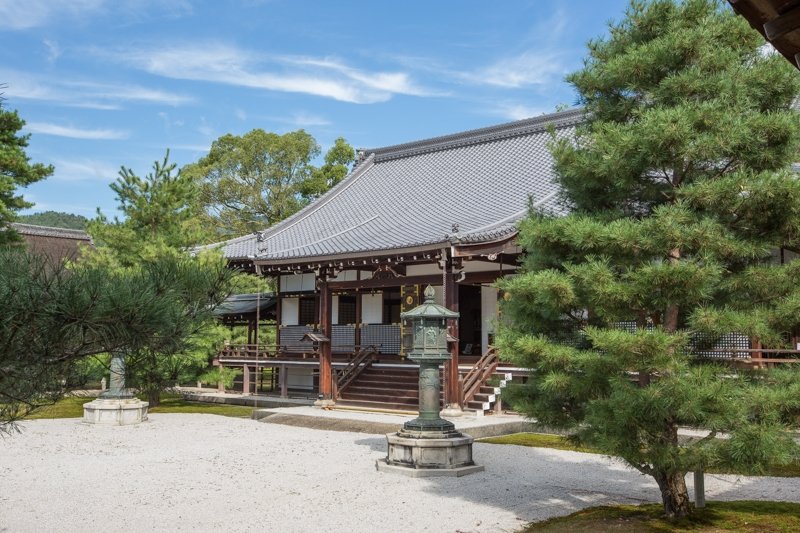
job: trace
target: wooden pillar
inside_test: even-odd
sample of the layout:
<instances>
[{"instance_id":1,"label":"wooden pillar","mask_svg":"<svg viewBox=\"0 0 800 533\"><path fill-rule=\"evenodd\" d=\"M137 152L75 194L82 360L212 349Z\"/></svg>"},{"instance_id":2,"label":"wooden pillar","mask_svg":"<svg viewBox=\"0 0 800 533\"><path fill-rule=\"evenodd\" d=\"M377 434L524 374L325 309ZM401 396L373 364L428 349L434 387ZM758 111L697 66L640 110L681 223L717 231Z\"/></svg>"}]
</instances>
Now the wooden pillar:
<instances>
[{"instance_id":1,"label":"wooden pillar","mask_svg":"<svg viewBox=\"0 0 800 533\"><path fill-rule=\"evenodd\" d=\"M331 354L331 342L326 342L320 344L319 353L320 368L319 373L319 392L320 398L323 402L332 400L332 377ZM323 273L320 278L319 309L319 318L321 333L330 340L332 336L332 295L327 280L327 275Z\"/></svg>"},{"instance_id":2,"label":"wooden pillar","mask_svg":"<svg viewBox=\"0 0 800 533\"><path fill-rule=\"evenodd\" d=\"M448 409L456 409L461 407L461 400L459 390L459 371L458 369L460 348L457 340L450 345L451 358L445 368L446 374L446 387L445 400ZM459 297L458 290L459 286L455 283L455 279L448 262L448 272L445 278L445 307L452 311L459 312ZM454 319L449 321L448 331L451 336L457 339L459 338L459 332L458 319Z\"/></svg>"},{"instance_id":3,"label":"wooden pillar","mask_svg":"<svg viewBox=\"0 0 800 533\"><path fill-rule=\"evenodd\" d=\"M282 299L280 291L280 278L278 277L276 282L278 289L276 293L276 345L276 352L280 352L280 343L281 323L282 319L281 308L281 303Z\"/></svg>"},{"instance_id":4,"label":"wooden pillar","mask_svg":"<svg viewBox=\"0 0 800 533\"><path fill-rule=\"evenodd\" d=\"M362 293L356 290L355 295L355 319L354 342L355 346L361 347L361 336L362 314Z\"/></svg>"},{"instance_id":5,"label":"wooden pillar","mask_svg":"<svg viewBox=\"0 0 800 533\"><path fill-rule=\"evenodd\" d=\"M242 377L243 381L243 395L250 395L250 369L248 365L243 365L243 373Z\"/></svg>"},{"instance_id":6,"label":"wooden pillar","mask_svg":"<svg viewBox=\"0 0 800 533\"><path fill-rule=\"evenodd\" d=\"M760 361L763 357L763 352L760 351L762 347L760 339L756 338L752 338L752 349L758 351L751 352L751 360L753 363L753 367L761 369L766 365Z\"/></svg>"},{"instance_id":7,"label":"wooden pillar","mask_svg":"<svg viewBox=\"0 0 800 533\"><path fill-rule=\"evenodd\" d=\"M281 398L288 398L288 383L287 368L285 364L280 366L279 374L280 386L280 394Z\"/></svg>"}]
</instances>

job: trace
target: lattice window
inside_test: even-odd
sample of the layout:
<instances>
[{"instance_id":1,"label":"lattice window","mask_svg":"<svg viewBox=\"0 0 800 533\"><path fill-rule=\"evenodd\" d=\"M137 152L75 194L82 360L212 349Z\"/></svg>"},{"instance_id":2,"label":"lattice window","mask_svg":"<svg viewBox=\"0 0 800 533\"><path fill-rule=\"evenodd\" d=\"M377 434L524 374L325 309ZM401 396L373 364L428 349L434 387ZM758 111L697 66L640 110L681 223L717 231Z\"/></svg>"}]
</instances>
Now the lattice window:
<instances>
[{"instance_id":1,"label":"lattice window","mask_svg":"<svg viewBox=\"0 0 800 533\"><path fill-rule=\"evenodd\" d=\"M356 323L356 296L348 296L342 295L339 296L338 309L338 324L344 325L347 324L352 324Z\"/></svg>"},{"instance_id":2,"label":"lattice window","mask_svg":"<svg viewBox=\"0 0 800 533\"><path fill-rule=\"evenodd\" d=\"M299 310L298 325L311 325L317 323L317 318L316 302L314 296L304 296L299 299Z\"/></svg>"}]
</instances>

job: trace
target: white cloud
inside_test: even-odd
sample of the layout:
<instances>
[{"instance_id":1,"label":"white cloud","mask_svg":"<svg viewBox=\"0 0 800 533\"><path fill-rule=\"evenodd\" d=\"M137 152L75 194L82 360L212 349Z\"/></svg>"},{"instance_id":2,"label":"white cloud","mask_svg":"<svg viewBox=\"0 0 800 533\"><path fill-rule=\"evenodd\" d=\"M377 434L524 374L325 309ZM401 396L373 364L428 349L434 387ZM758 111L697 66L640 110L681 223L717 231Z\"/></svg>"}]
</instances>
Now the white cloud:
<instances>
[{"instance_id":1,"label":"white cloud","mask_svg":"<svg viewBox=\"0 0 800 533\"><path fill-rule=\"evenodd\" d=\"M28 122L25 126L25 130L33 133L79 139L104 140L119 140L128 138L128 132L120 130L106 129L83 129L70 126L63 126L51 123L37 122Z\"/></svg>"},{"instance_id":2,"label":"white cloud","mask_svg":"<svg viewBox=\"0 0 800 533\"><path fill-rule=\"evenodd\" d=\"M335 60L285 56L277 57L266 57L222 43L195 43L190 45L163 46L149 49L119 49L112 52L96 49L90 51L96 55L133 66L149 73L169 78L212 82L264 90L309 94L352 103L373 103L386 101L396 94L404 94L420 96L431 94L413 83L408 74L403 72L368 72L353 68Z\"/></svg>"},{"instance_id":3,"label":"white cloud","mask_svg":"<svg viewBox=\"0 0 800 533\"><path fill-rule=\"evenodd\" d=\"M71 18L82 17L95 12L103 6L105 0L72 0L66 1L44 0L0 0L0 28L15 30L22 30L42 26L56 20L61 20L66 17Z\"/></svg>"},{"instance_id":4,"label":"white cloud","mask_svg":"<svg viewBox=\"0 0 800 533\"><path fill-rule=\"evenodd\" d=\"M510 120L520 120L537 116L554 110L548 111L540 107L526 105L526 104L510 102L503 102L491 108L491 113Z\"/></svg>"},{"instance_id":5,"label":"white cloud","mask_svg":"<svg viewBox=\"0 0 800 533\"><path fill-rule=\"evenodd\" d=\"M286 121L299 127L326 126L331 124L331 122L323 117L303 112L298 112Z\"/></svg>"},{"instance_id":6,"label":"white cloud","mask_svg":"<svg viewBox=\"0 0 800 533\"><path fill-rule=\"evenodd\" d=\"M61 181L101 181L107 183L114 181L118 175L119 169L105 162L91 159L85 159L65 160L57 160L53 162L55 169L54 176L50 179Z\"/></svg>"},{"instance_id":7,"label":"white cloud","mask_svg":"<svg viewBox=\"0 0 800 533\"><path fill-rule=\"evenodd\" d=\"M132 101L166 104L167 105L176 106L192 102L194 99L188 96L177 94L155 89L132 85L119 85L103 84L91 82L64 82L65 86L80 89L80 94L84 94L90 97L103 100Z\"/></svg>"},{"instance_id":8,"label":"white cloud","mask_svg":"<svg viewBox=\"0 0 800 533\"><path fill-rule=\"evenodd\" d=\"M214 130L212 126L208 122L205 117L201 117L200 120L201 121L199 126L197 126L197 131L203 135L209 137L214 136Z\"/></svg>"},{"instance_id":9,"label":"white cloud","mask_svg":"<svg viewBox=\"0 0 800 533\"><path fill-rule=\"evenodd\" d=\"M471 83L491 85L506 88L516 88L547 84L564 75L567 71L560 53L556 52L543 52L531 50L516 56L501 59L492 64L480 69L462 74L463 79Z\"/></svg>"},{"instance_id":10,"label":"white cloud","mask_svg":"<svg viewBox=\"0 0 800 533\"><path fill-rule=\"evenodd\" d=\"M238 119L243 121L247 119L247 115L245 111L239 108L236 108L234 112L235 115Z\"/></svg>"},{"instance_id":11,"label":"white cloud","mask_svg":"<svg viewBox=\"0 0 800 533\"><path fill-rule=\"evenodd\" d=\"M201 153L207 153L210 149L210 144L202 145L204 144L183 144L181 145L172 146L170 150L177 151L185 151Z\"/></svg>"},{"instance_id":12,"label":"white cloud","mask_svg":"<svg viewBox=\"0 0 800 533\"><path fill-rule=\"evenodd\" d=\"M57 42L49 39L44 39L43 43L47 49L47 56L48 62L53 63L61 56L62 52Z\"/></svg>"},{"instance_id":13,"label":"white cloud","mask_svg":"<svg viewBox=\"0 0 800 533\"><path fill-rule=\"evenodd\" d=\"M4 91L7 98L46 101L68 106L107 110L120 108L118 102L137 102L175 106L191 103L195 100L190 96L133 85L120 85L79 80L75 81L58 79L54 80L45 79L39 76L12 70L0 70L0 79L8 80L8 86Z\"/></svg>"},{"instance_id":14,"label":"white cloud","mask_svg":"<svg viewBox=\"0 0 800 533\"><path fill-rule=\"evenodd\" d=\"M191 14L193 10L190 0L115 0L111 3L107 0L0 0L0 29L22 30L54 24L82 21L94 16L103 15L114 16L116 21L140 21L152 18L177 18Z\"/></svg>"}]
</instances>

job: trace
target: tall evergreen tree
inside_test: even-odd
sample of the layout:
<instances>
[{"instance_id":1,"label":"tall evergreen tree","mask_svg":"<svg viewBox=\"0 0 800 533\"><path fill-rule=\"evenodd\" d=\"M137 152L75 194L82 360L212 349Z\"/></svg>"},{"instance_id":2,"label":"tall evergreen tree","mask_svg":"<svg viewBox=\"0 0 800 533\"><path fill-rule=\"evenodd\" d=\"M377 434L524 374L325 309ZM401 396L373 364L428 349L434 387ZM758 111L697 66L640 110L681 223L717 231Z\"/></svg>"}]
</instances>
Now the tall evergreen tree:
<instances>
[{"instance_id":1,"label":"tall evergreen tree","mask_svg":"<svg viewBox=\"0 0 800 533\"><path fill-rule=\"evenodd\" d=\"M52 166L39 163L31 164L30 159L25 153L25 149L28 145L29 135L18 135L25 123L19 116L16 111L8 111L3 109L1 97L0 100L0 244L17 241L19 237L8 225L15 220L17 211L34 205L26 200L18 193L18 188L26 186L41 180L52 174L54 170Z\"/></svg>"},{"instance_id":2,"label":"tall evergreen tree","mask_svg":"<svg viewBox=\"0 0 800 533\"><path fill-rule=\"evenodd\" d=\"M225 270L221 258L213 255L189 258L188 248L204 240L205 230L202 224L198 184L192 176L175 171L176 166L168 161L168 151L163 160L154 162L153 171L142 179L130 169L123 167L118 178L110 187L117 195L119 207L125 218L111 221L102 215L89 223L87 230L94 238L97 248L84 256L83 263L128 273L155 272L152 265L160 265L160 276L150 279L157 293L174 295L172 302L177 302L163 322L162 329L151 336L150 341L128 351L127 364L132 384L146 393L151 406L159 405L161 390L174 384L178 376L193 367L198 372L206 366L207 354L191 349L192 339L212 321L207 307L220 301L209 302L206 294L225 297L229 294L229 280L233 271Z\"/></svg>"},{"instance_id":3,"label":"tall evergreen tree","mask_svg":"<svg viewBox=\"0 0 800 533\"><path fill-rule=\"evenodd\" d=\"M169 162L169 151L162 161L154 161L153 171L143 178L137 175L130 168L122 167L117 180L109 186L116 193L119 209L125 218L110 220L98 210L98 217L88 223L87 230L99 246L97 252L92 254L91 261L126 267L136 265L142 260L150 259L166 254L183 254L187 248L203 241L205 232L200 219L199 189L195 179L176 170L176 165Z\"/></svg>"},{"instance_id":4,"label":"tall evergreen tree","mask_svg":"<svg viewBox=\"0 0 800 533\"><path fill-rule=\"evenodd\" d=\"M796 372L749 372L697 358L698 339L714 340L731 331L757 339L766 347L785 348L800 332L800 262L773 264L769 254L776 249L800 250L800 179L786 167L797 153L800 125L792 105L798 93L798 75L782 57L764 52L762 39L725 5L713 0L632 2L622 23L612 24L608 37L591 42L584 68L568 77L587 112L587 121L574 138L556 139L551 147L569 216L558 218L535 212L521 225L520 240L526 252L522 274L501 284L508 296L503 308L508 322L499 340L503 354L532 369L530 383L514 390L518 407L544 424L570 429L583 441L625 461L657 482L668 517L682 517L690 512L685 473L721 463L758 470L770 462L788 461L798 448L786 431L800 411L800 375ZM706 428L710 436L689 443L678 438L680 426Z\"/></svg>"}]
</instances>

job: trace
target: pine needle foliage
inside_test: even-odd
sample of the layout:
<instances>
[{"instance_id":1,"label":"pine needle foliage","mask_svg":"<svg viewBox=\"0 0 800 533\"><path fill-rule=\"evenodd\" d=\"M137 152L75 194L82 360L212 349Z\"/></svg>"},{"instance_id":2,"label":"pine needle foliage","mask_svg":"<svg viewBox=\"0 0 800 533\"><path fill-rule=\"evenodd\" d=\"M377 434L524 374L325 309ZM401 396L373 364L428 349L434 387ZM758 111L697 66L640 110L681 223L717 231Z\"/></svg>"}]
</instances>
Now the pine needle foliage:
<instances>
[{"instance_id":1,"label":"pine needle foliage","mask_svg":"<svg viewBox=\"0 0 800 533\"><path fill-rule=\"evenodd\" d=\"M776 264L774 250L800 250L800 179L788 168L799 149L800 122L793 106L800 87L800 76L781 56L764 52L763 39L723 2L710 0L632 2L623 21L611 24L608 36L591 42L583 69L567 77L579 93L588 118L574 138L554 139L551 147L563 200L571 215L558 218L535 212L520 225L520 242L526 252L521 275L503 280L505 325L498 339L503 356L532 369L530 382L512 390L517 407L543 424L571 430L584 444L623 459L659 484L666 516L676 519L691 511L684 476L689 471L728 464L754 473L797 456L798 450L787 429L798 424L800 373L790 370L752 372L696 357L697 339L736 333L758 340L764 347L786 348L800 336L800 261ZM709 437L687 440L677 434L681 426L709 429Z\"/></svg>"}]
</instances>

